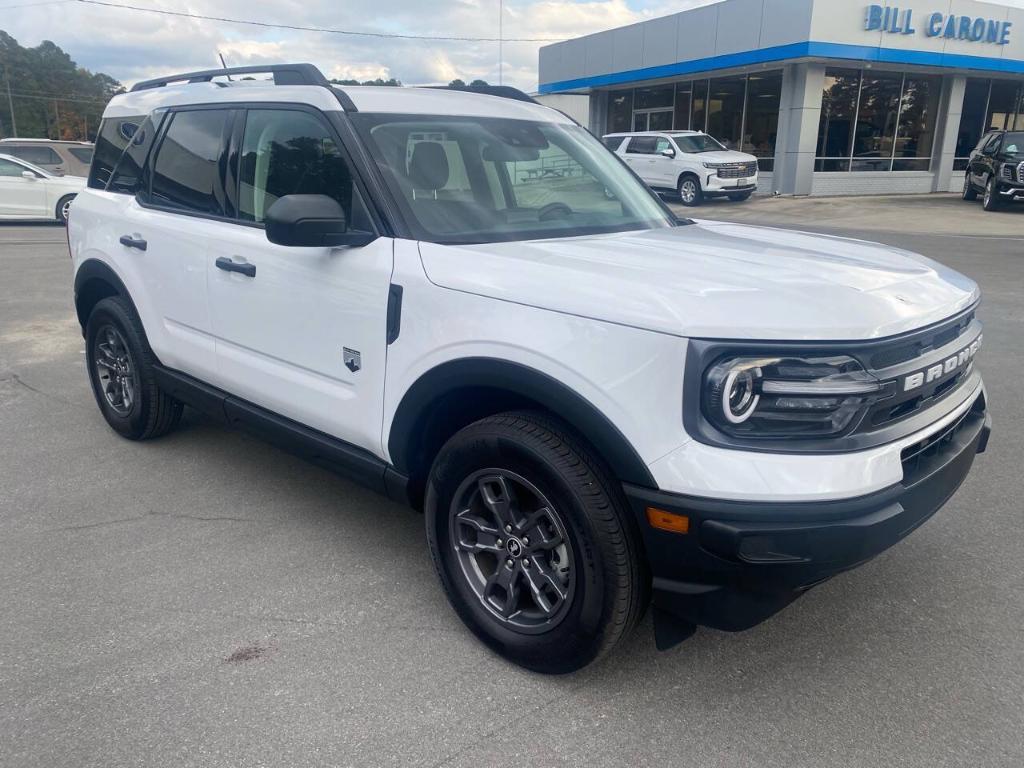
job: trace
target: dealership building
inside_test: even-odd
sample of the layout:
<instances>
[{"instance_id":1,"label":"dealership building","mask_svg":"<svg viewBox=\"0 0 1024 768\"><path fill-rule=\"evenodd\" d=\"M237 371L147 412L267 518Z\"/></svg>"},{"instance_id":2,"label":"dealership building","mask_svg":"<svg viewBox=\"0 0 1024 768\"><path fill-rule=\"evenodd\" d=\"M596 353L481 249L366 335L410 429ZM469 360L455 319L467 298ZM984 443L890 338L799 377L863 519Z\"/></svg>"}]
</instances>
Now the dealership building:
<instances>
[{"instance_id":1,"label":"dealership building","mask_svg":"<svg viewBox=\"0 0 1024 768\"><path fill-rule=\"evenodd\" d=\"M894 5L864 3L848 0L724 0L679 13L546 46L539 53L539 94L551 104L587 101L582 112L594 133L651 130L702 129L728 146L758 156L761 173L759 192L808 195L959 191L968 155L988 128L1024 129L1024 8L965 0L914 0Z\"/></svg>"}]
</instances>

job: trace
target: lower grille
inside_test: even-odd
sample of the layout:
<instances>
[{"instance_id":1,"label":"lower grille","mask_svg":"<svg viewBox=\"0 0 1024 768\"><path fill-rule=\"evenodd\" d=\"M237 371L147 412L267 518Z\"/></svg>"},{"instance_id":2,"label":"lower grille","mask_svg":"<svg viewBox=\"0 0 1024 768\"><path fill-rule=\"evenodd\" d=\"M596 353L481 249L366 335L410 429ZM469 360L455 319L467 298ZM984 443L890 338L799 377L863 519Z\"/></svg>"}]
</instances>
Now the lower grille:
<instances>
[{"instance_id":1,"label":"lower grille","mask_svg":"<svg viewBox=\"0 0 1024 768\"><path fill-rule=\"evenodd\" d=\"M984 419L986 407L983 393L975 401L968 411L941 431L903 449L901 453L901 461L905 485L911 485L927 473L929 466L937 459L941 459L946 453L954 448L957 435Z\"/></svg>"}]
</instances>

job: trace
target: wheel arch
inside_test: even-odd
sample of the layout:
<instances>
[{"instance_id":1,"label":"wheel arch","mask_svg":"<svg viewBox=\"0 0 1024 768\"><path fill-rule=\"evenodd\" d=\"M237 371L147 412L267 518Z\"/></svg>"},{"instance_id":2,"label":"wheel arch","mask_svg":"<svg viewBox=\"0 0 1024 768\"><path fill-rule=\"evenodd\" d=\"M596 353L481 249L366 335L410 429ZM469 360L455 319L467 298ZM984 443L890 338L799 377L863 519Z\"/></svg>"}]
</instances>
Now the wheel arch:
<instances>
[{"instance_id":1,"label":"wheel arch","mask_svg":"<svg viewBox=\"0 0 1024 768\"><path fill-rule=\"evenodd\" d=\"M123 282L109 265L97 259L88 259L81 264L75 275L74 284L74 299L76 312L83 334L90 314L97 303L106 297L117 296L124 298L138 315L133 301Z\"/></svg>"},{"instance_id":2,"label":"wheel arch","mask_svg":"<svg viewBox=\"0 0 1024 768\"><path fill-rule=\"evenodd\" d=\"M597 407L566 385L545 373L521 364L493 358L473 357L446 362L421 375L406 392L395 412L387 439L388 452L395 469L409 478L410 499L416 504L420 502L428 473L436 453L455 432L481 418L508 410L530 408L546 411L566 423L590 444L618 480L646 487L657 487L653 477L642 459L623 434Z\"/></svg>"}]
</instances>

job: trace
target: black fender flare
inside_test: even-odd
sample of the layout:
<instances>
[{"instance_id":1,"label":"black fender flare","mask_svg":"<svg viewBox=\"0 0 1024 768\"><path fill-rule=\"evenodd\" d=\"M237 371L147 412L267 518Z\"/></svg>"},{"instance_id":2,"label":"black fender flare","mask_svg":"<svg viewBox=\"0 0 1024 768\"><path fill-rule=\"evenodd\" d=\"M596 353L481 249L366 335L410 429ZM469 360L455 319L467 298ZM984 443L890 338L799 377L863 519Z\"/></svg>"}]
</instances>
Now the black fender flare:
<instances>
[{"instance_id":1,"label":"black fender flare","mask_svg":"<svg viewBox=\"0 0 1024 768\"><path fill-rule=\"evenodd\" d=\"M95 281L106 283L120 296L130 303L133 310L138 314L131 296L123 282L110 266L97 259L87 259L79 267L74 278L74 299L77 317L84 334L84 330L88 317L88 312L82 303L82 299L88 294L88 283ZM101 297L105 297L111 294L105 294Z\"/></svg>"},{"instance_id":2,"label":"black fender flare","mask_svg":"<svg viewBox=\"0 0 1024 768\"><path fill-rule=\"evenodd\" d=\"M521 364L495 358L471 357L446 362L424 373L405 393L395 413L388 436L388 449L392 463L399 472L408 475L413 468L418 431L432 404L447 393L463 388L476 387L507 391L536 402L566 422L586 439L598 452L620 481L651 488L657 487L652 475L639 455L619 429L594 405L566 385L545 373Z\"/></svg>"}]
</instances>

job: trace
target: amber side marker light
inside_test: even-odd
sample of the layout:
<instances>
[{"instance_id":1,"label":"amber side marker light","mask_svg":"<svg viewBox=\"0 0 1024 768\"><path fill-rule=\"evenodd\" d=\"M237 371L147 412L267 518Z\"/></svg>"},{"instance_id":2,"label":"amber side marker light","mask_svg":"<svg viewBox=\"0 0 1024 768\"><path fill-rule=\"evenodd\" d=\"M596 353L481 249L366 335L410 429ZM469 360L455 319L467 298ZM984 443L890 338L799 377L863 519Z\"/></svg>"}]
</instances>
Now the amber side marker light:
<instances>
[{"instance_id":1,"label":"amber side marker light","mask_svg":"<svg viewBox=\"0 0 1024 768\"><path fill-rule=\"evenodd\" d=\"M647 521L653 528L670 532L685 534L689 532L689 520L688 516L669 512L665 510L652 507L646 507L646 513Z\"/></svg>"}]
</instances>

